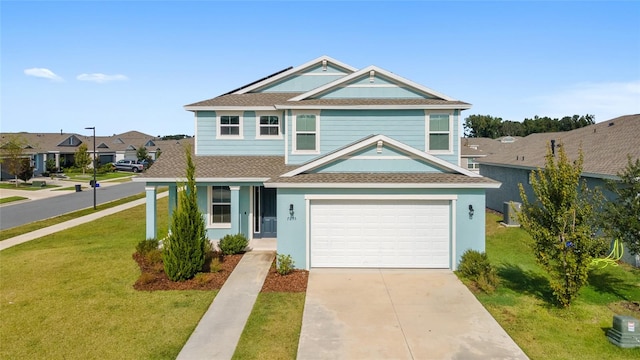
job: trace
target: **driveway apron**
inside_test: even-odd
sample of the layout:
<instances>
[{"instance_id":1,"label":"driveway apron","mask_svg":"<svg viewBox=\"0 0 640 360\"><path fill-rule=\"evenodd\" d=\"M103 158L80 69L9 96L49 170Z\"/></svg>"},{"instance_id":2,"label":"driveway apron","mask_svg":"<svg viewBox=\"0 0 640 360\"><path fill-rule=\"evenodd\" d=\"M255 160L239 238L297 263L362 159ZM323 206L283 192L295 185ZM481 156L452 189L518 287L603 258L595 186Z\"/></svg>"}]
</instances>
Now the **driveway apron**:
<instances>
[{"instance_id":1,"label":"driveway apron","mask_svg":"<svg viewBox=\"0 0 640 360\"><path fill-rule=\"evenodd\" d=\"M297 359L528 359L522 351L450 270L342 269L312 269L309 278Z\"/></svg>"}]
</instances>

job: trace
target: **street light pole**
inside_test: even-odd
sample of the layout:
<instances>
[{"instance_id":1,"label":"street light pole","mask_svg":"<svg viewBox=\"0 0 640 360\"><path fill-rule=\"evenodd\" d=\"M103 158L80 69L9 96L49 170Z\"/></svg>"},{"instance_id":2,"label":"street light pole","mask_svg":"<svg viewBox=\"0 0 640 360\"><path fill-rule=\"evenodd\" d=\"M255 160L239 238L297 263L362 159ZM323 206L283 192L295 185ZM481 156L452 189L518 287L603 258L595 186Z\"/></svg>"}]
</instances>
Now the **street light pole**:
<instances>
[{"instance_id":1,"label":"street light pole","mask_svg":"<svg viewBox=\"0 0 640 360\"><path fill-rule=\"evenodd\" d=\"M96 191L97 187L96 178L96 153L95 132L95 127L87 127L84 129L88 129L93 130L93 206L94 210L97 210L96 203Z\"/></svg>"}]
</instances>

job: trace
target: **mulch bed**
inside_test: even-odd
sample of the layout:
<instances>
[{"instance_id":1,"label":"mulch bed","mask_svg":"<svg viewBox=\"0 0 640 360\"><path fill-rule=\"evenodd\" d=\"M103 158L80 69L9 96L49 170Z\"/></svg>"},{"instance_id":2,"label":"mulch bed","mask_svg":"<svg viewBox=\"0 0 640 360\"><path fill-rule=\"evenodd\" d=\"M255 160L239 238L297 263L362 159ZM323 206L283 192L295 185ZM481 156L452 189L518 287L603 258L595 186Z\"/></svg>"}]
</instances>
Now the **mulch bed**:
<instances>
[{"instance_id":1,"label":"mulch bed","mask_svg":"<svg viewBox=\"0 0 640 360\"><path fill-rule=\"evenodd\" d=\"M177 282L171 281L164 272L164 268L162 262L150 263L143 257L136 253L132 256L138 264L141 270L141 275L134 285L134 289L145 291L168 290L219 290L225 282L238 263L241 259L243 255L229 255L223 256L218 267L219 271L215 272L203 272L198 274L193 278L185 281Z\"/></svg>"},{"instance_id":2,"label":"mulch bed","mask_svg":"<svg viewBox=\"0 0 640 360\"><path fill-rule=\"evenodd\" d=\"M146 291L171 290L219 290L223 285L242 257L242 254L236 255L228 255L222 256L216 255L220 260L217 267L218 271L209 273L210 269L204 268L205 272L199 273L193 278L182 282L175 282L168 279L161 261L153 263L137 253L133 253L133 258L141 269L141 275L133 286L135 290ZM274 260L273 264L270 268L261 292L305 292L307 287L308 271L302 270L295 270L284 276L277 273Z\"/></svg>"},{"instance_id":3,"label":"mulch bed","mask_svg":"<svg viewBox=\"0 0 640 360\"><path fill-rule=\"evenodd\" d=\"M262 288L261 292L306 292L309 271L303 270L294 270L290 273L286 275L280 275L276 270L276 263L274 259L274 262L270 268Z\"/></svg>"}]
</instances>

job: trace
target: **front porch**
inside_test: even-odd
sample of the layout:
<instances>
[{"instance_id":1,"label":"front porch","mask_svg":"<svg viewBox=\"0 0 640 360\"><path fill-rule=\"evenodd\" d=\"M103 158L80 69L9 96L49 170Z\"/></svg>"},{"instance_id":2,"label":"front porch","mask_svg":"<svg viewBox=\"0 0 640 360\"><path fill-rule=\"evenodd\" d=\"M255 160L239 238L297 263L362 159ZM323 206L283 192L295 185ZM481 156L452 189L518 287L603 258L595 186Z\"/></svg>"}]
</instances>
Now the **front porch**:
<instances>
[{"instance_id":1,"label":"front porch","mask_svg":"<svg viewBox=\"0 0 640 360\"><path fill-rule=\"evenodd\" d=\"M264 188L261 183L241 184L198 183L197 188L197 201L206 223L207 237L214 242L229 234L243 233L250 242L249 247L258 250L275 250L277 234L277 193L275 189ZM168 212L170 221L173 211L178 207L178 195L180 188L177 183L167 184L149 184L145 187L146 195L146 238L157 238L157 205L156 198L158 186L168 186Z\"/></svg>"}]
</instances>

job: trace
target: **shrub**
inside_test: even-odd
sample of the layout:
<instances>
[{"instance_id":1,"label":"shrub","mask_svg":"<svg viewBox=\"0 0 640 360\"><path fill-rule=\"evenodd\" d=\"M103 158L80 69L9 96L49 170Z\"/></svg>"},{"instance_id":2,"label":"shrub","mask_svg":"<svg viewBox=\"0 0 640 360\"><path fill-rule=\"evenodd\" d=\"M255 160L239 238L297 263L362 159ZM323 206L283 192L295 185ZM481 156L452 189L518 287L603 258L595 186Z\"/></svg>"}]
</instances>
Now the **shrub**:
<instances>
[{"instance_id":1,"label":"shrub","mask_svg":"<svg viewBox=\"0 0 640 360\"><path fill-rule=\"evenodd\" d=\"M499 282L495 268L490 263L486 254L486 253L470 249L465 251L462 257L457 271L464 277L474 282L478 288L487 293L492 293Z\"/></svg>"},{"instance_id":2,"label":"shrub","mask_svg":"<svg viewBox=\"0 0 640 360\"><path fill-rule=\"evenodd\" d=\"M294 267L294 262L290 255L278 254L277 255L276 268L277 272L281 275L286 275L293 271Z\"/></svg>"},{"instance_id":3,"label":"shrub","mask_svg":"<svg viewBox=\"0 0 640 360\"><path fill-rule=\"evenodd\" d=\"M143 240L139 242L136 246L136 252L144 256L148 253L154 250L158 250L159 246L159 240L154 238L148 238L150 239Z\"/></svg>"},{"instance_id":4,"label":"shrub","mask_svg":"<svg viewBox=\"0 0 640 360\"><path fill-rule=\"evenodd\" d=\"M116 171L115 170L115 166L111 163L106 163L96 168L96 173L99 174L104 174L108 173Z\"/></svg>"},{"instance_id":5,"label":"shrub","mask_svg":"<svg viewBox=\"0 0 640 360\"><path fill-rule=\"evenodd\" d=\"M219 247L221 251L224 255L229 255L242 253L248 244L247 238L243 234L239 233L234 235L229 234L224 236L219 242Z\"/></svg>"},{"instance_id":6,"label":"shrub","mask_svg":"<svg viewBox=\"0 0 640 360\"><path fill-rule=\"evenodd\" d=\"M186 173L187 183L184 190L179 192L179 206L173 211L170 228L171 232L164 243L163 260L165 272L171 281L182 281L192 278L197 272L201 271L205 263L205 249L207 241L205 220L198 206L197 197L197 191L195 179L195 170L190 147L186 147L185 152L187 163Z\"/></svg>"}]
</instances>

